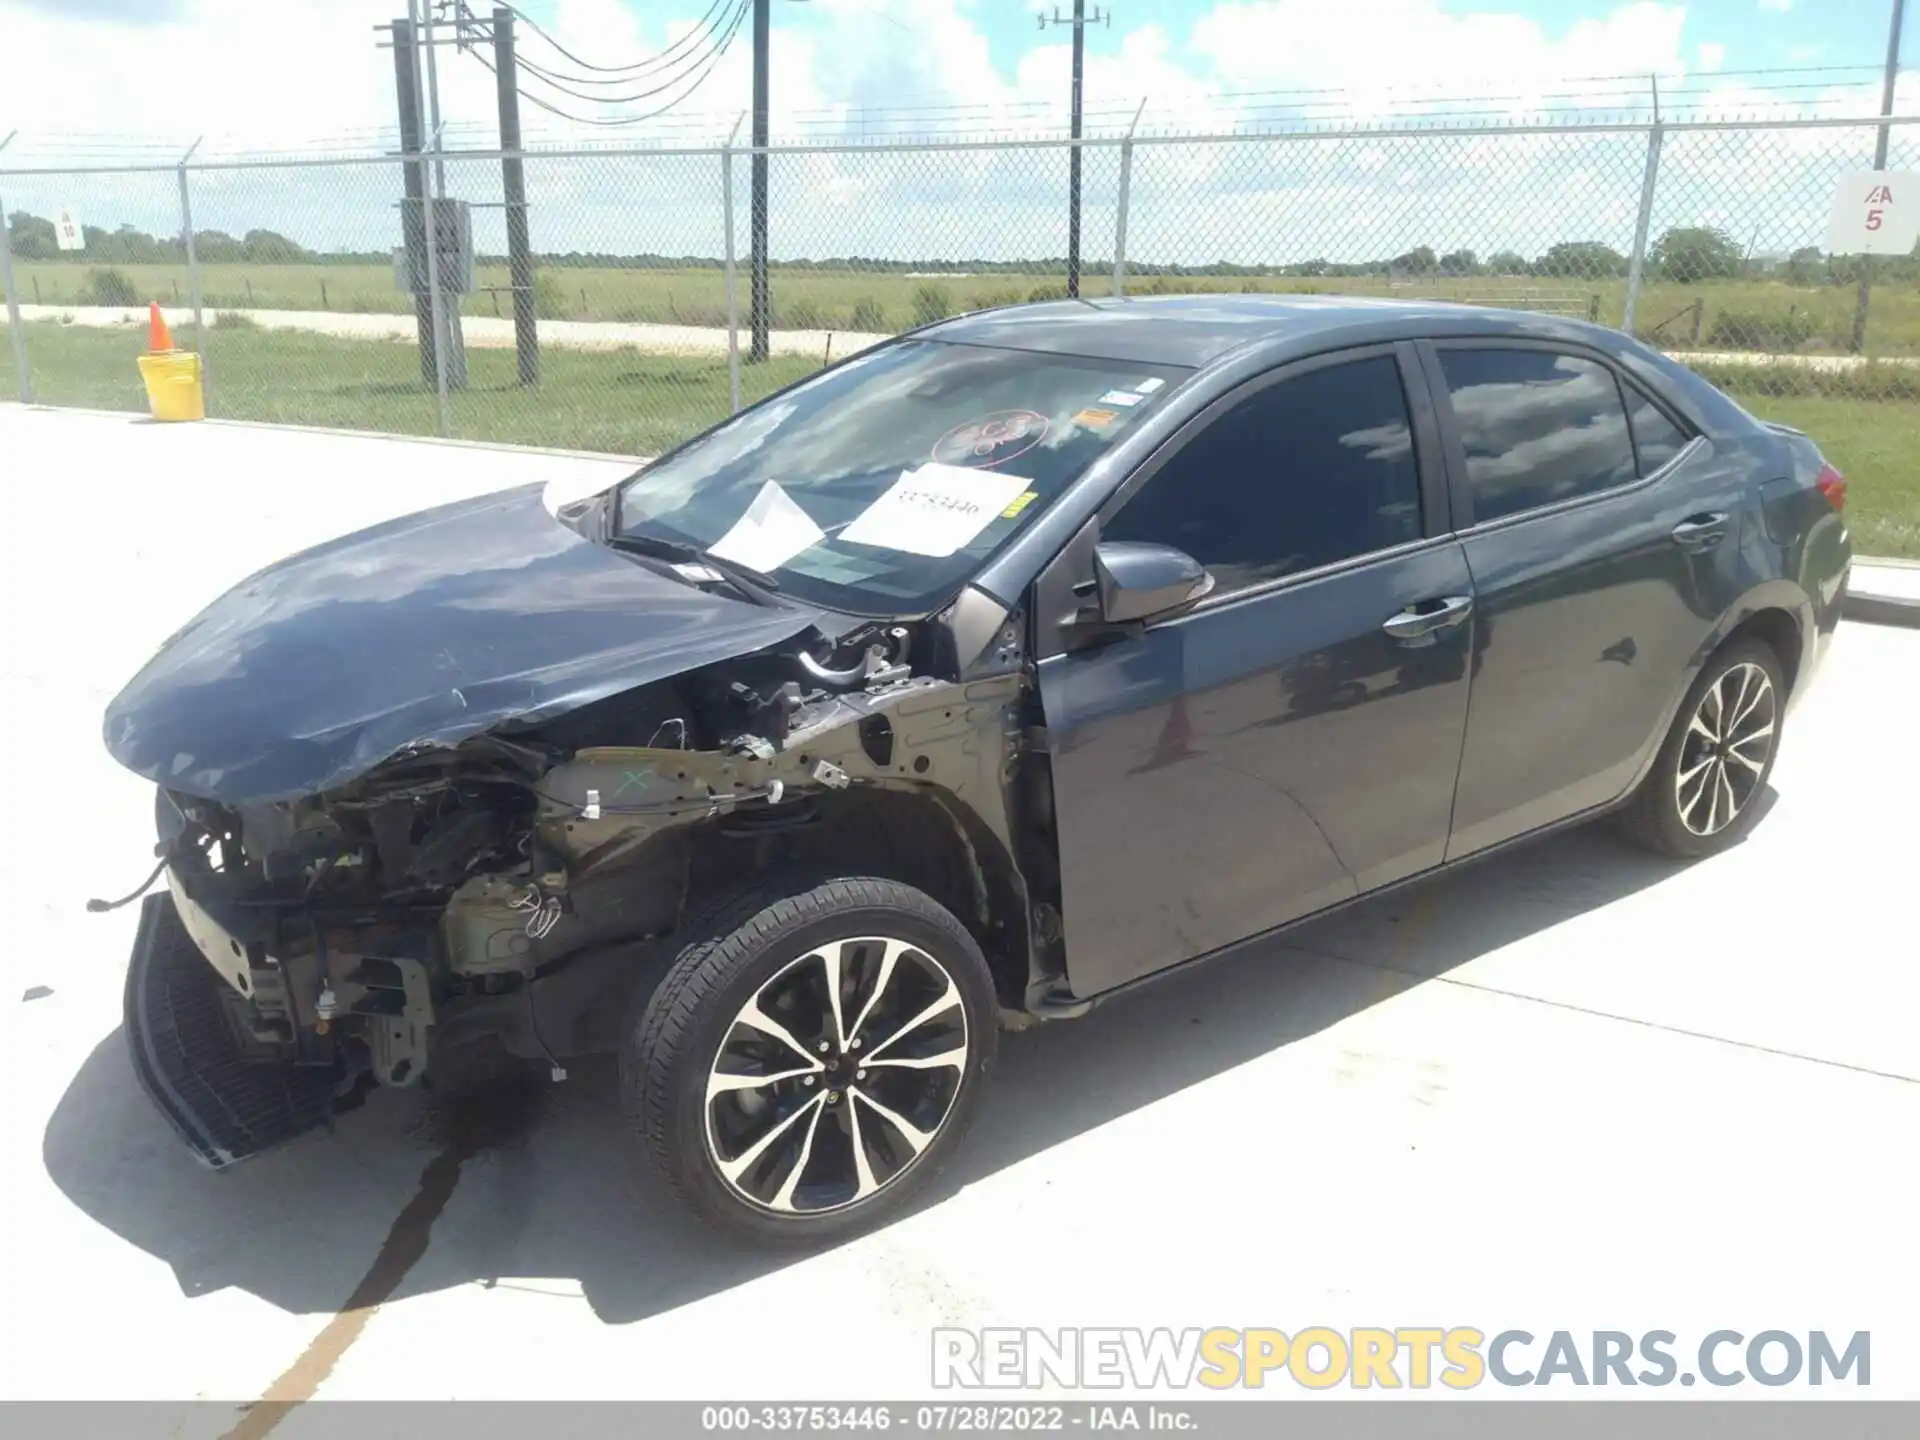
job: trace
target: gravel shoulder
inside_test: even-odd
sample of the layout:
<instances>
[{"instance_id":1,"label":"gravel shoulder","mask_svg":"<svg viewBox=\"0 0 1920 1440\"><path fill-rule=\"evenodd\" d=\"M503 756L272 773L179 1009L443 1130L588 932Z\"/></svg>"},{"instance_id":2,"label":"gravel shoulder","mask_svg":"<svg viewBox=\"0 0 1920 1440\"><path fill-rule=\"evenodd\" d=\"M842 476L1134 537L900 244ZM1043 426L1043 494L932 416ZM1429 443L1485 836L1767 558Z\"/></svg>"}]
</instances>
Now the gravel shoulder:
<instances>
[{"instance_id":1,"label":"gravel shoulder","mask_svg":"<svg viewBox=\"0 0 1920 1440\"><path fill-rule=\"evenodd\" d=\"M541 343L587 351L633 347L650 353L699 355L726 354L729 334L724 328L635 323L539 319L536 325ZM300 330L343 338L413 341L417 325L412 315L260 309L219 312L240 314L264 330ZM804 355L849 354L891 338L880 334L810 330L777 330L770 333L769 348L774 355ZM22 319L108 328L146 324L146 308L48 305L21 305ZM511 348L515 340L511 318L467 315L461 320L464 339L473 348ZM161 308L170 328L191 324L192 312L189 307L167 306Z\"/></svg>"}]
</instances>

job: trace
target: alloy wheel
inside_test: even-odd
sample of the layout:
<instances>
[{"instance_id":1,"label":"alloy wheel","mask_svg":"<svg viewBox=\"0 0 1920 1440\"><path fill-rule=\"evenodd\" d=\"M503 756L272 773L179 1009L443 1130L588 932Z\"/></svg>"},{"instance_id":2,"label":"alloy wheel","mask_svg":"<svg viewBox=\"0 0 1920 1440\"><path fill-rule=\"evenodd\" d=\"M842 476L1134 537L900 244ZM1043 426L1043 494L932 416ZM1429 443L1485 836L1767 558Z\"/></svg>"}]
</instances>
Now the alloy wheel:
<instances>
[{"instance_id":1,"label":"alloy wheel","mask_svg":"<svg viewBox=\"0 0 1920 1440\"><path fill-rule=\"evenodd\" d=\"M1681 822L1693 835L1708 837L1726 829L1746 808L1764 775L1777 735L1778 709L1774 685L1762 667L1750 661L1731 666L1702 694L1681 746L1675 777L1675 797Z\"/></svg>"},{"instance_id":2,"label":"alloy wheel","mask_svg":"<svg viewBox=\"0 0 1920 1440\"><path fill-rule=\"evenodd\" d=\"M953 1109L966 1073L971 1046L962 992L944 965L924 949L901 939L876 936L827 941L790 962L758 988L730 1023L709 1071L703 1108L709 1157L720 1178L740 1198L758 1208L784 1214L821 1214L861 1203L898 1181L931 1145Z\"/></svg>"}]
</instances>

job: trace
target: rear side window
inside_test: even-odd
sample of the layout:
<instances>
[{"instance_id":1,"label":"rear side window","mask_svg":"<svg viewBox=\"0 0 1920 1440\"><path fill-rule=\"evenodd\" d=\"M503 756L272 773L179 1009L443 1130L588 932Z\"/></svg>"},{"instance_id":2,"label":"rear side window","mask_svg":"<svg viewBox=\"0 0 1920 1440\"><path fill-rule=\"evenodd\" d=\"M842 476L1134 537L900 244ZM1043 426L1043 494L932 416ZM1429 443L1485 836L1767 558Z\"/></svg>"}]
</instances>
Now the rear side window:
<instances>
[{"instance_id":1,"label":"rear side window","mask_svg":"<svg viewBox=\"0 0 1920 1440\"><path fill-rule=\"evenodd\" d=\"M1625 390L1632 433L1639 457L1639 473L1643 476L1651 475L1669 463L1688 442L1689 437L1678 427L1645 395L1629 385Z\"/></svg>"},{"instance_id":2,"label":"rear side window","mask_svg":"<svg viewBox=\"0 0 1920 1440\"><path fill-rule=\"evenodd\" d=\"M1441 349L1439 357L1464 447L1476 524L1630 483L1637 475L1634 450L1618 384L1609 368L1579 357L1539 350Z\"/></svg>"},{"instance_id":3,"label":"rear side window","mask_svg":"<svg viewBox=\"0 0 1920 1440\"><path fill-rule=\"evenodd\" d=\"M1102 529L1102 539L1155 542L1182 549L1210 569L1223 593L1420 538L1421 530L1418 477L1409 409L1395 359L1383 356L1320 368L1266 387L1219 415L1163 465Z\"/></svg>"}]
</instances>

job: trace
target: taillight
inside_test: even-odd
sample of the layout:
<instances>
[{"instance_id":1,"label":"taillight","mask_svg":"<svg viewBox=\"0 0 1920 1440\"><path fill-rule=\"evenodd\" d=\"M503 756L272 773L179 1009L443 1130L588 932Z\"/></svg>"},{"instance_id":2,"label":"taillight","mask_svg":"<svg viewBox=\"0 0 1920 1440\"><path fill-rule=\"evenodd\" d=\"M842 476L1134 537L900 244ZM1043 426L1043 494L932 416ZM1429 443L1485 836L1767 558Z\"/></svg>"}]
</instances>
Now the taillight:
<instances>
[{"instance_id":1,"label":"taillight","mask_svg":"<svg viewBox=\"0 0 1920 1440\"><path fill-rule=\"evenodd\" d=\"M1836 512L1843 510L1846 501L1847 483L1844 475L1828 462L1824 465L1815 479L1815 486Z\"/></svg>"}]
</instances>

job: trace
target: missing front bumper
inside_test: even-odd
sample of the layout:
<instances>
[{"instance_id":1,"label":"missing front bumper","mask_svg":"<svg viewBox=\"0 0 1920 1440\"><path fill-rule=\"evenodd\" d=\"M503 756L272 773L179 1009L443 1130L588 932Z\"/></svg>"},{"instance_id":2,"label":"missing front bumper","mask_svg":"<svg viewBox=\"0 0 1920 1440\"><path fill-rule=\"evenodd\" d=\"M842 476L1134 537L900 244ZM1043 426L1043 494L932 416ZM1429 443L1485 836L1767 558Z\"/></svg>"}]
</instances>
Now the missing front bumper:
<instances>
[{"instance_id":1,"label":"missing front bumper","mask_svg":"<svg viewBox=\"0 0 1920 1440\"><path fill-rule=\"evenodd\" d=\"M337 1070L262 1059L244 1053L224 1010L224 981L185 929L171 895L151 895L143 901L125 991L125 1027L136 1075L145 1091L194 1153L207 1165L218 1169L252 1156L325 1123L332 1112Z\"/></svg>"}]
</instances>

